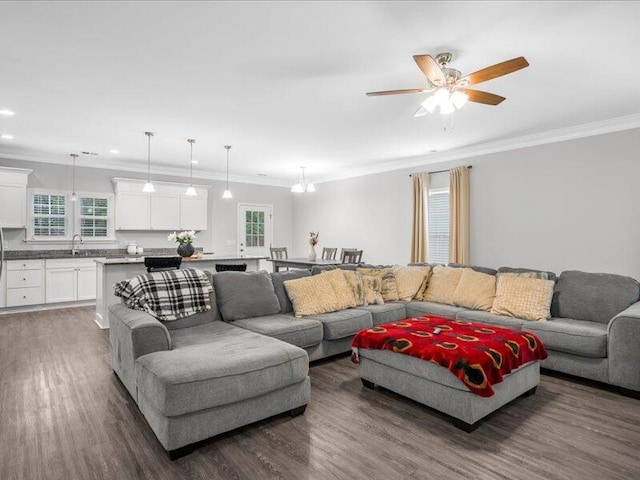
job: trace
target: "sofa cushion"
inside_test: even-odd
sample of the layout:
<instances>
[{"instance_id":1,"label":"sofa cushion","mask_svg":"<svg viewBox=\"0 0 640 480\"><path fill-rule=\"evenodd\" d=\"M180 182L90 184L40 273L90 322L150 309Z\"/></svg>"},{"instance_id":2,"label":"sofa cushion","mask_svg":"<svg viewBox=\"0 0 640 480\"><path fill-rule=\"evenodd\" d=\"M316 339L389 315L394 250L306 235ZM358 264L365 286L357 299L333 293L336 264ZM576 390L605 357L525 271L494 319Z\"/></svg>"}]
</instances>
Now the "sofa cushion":
<instances>
[{"instance_id":1,"label":"sofa cushion","mask_svg":"<svg viewBox=\"0 0 640 480\"><path fill-rule=\"evenodd\" d=\"M496 293L491 312L498 315L506 315L527 320L536 320L543 321L550 317L550 308L553 295L554 281L500 274L497 277Z\"/></svg>"},{"instance_id":2,"label":"sofa cushion","mask_svg":"<svg viewBox=\"0 0 640 480\"><path fill-rule=\"evenodd\" d=\"M373 325L378 325L384 323L393 322L407 318L405 304L398 302L391 302L380 305L370 305L358 307L359 310L365 310L371 313L372 317Z\"/></svg>"},{"instance_id":3,"label":"sofa cushion","mask_svg":"<svg viewBox=\"0 0 640 480\"><path fill-rule=\"evenodd\" d=\"M241 272L227 271L213 275L214 285L218 306L223 319L229 321L275 314L280 312L280 303L274 289L270 275L266 271L252 272Z\"/></svg>"},{"instance_id":4,"label":"sofa cushion","mask_svg":"<svg viewBox=\"0 0 640 480\"><path fill-rule=\"evenodd\" d=\"M344 271L340 269L338 269L331 271L321 273L328 278L329 278L331 285L338 301L338 310L340 310L354 307L358 305L359 300L347 279ZM349 274L355 274L355 272L349 272Z\"/></svg>"},{"instance_id":5,"label":"sofa cushion","mask_svg":"<svg viewBox=\"0 0 640 480\"><path fill-rule=\"evenodd\" d=\"M320 322L306 318L299 319L291 314L277 314L275 315L245 319L235 321L233 325L258 333L279 339L302 348L313 346L319 344L323 339L323 326Z\"/></svg>"},{"instance_id":6,"label":"sofa cushion","mask_svg":"<svg viewBox=\"0 0 640 480\"><path fill-rule=\"evenodd\" d=\"M173 349L169 351L155 352L138 358L135 367L137 389L164 415L170 417L224 405L255 397L305 380L308 373L308 355L302 348L222 322L216 321L188 329L182 329L172 332Z\"/></svg>"},{"instance_id":7,"label":"sofa cushion","mask_svg":"<svg viewBox=\"0 0 640 480\"><path fill-rule=\"evenodd\" d=\"M528 322L523 325L523 329L535 333L547 349L583 356L597 358L605 358L607 354L607 325L602 323L564 318L552 318L545 322Z\"/></svg>"},{"instance_id":8,"label":"sofa cushion","mask_svg":"<svg viewBox=\"0 0 640 480\"><path fill-rule=\"evenodd\" d=\"M324 340L335 340L340 339L354 335L361 330L365 328L370 328L373 324L371 312L359 309L348 309L335 312L321 314L308 317L308 319L315 320L321 322L323 326L323 336Z\"/></svg>"},{"instance_id":9,"label":"sofa cushion","mask_svg":"<svg viewBox=\"0 0 640 480\"><path fill-rule=\"evenodd\" d=\"M392 267L359 267L355 270L363 276L372 276L381 278L382 292L382 297L385 302L399 300L397 284L393 269Z\"/></svg>"},{"instance_id":10,"label":"sofa cushion","mask_svg":"<svg viewBox=\"0 0 640 480\"><path fill-rule=\"evenodd\" d=\"M287 280L302 278L310 276L312 274L307 270L291 270L289 271L285 271L273 273L272 272L271 277L275 292L278 298L280 305L280 313L289 313L293 311L293 306L286 292L283 282Z\"/></svg>"},{"instance_id":11,"label":"sofa cushion","mask_svg":"<svg viewBox=\"0 0 640 480\"><path fill-rule=\"evenodd\" d=\"M418 293L422 286L428 278L431 272L431 268L427 266L397 266L392 270L396 279L399 300L409 301L413 299Z\"/></svg>"},{"instance_id":12,"label":"sofa cushion","mask_svg":"<svg viewBox=\"0 0 640 480\"><path fill-rule=\"evenodd\" d=\"M457 313L456 318L485 324L520 330L527 321L521 319L508 316L498 315L489 312L468 310L465 310ZM533 324L538 322L529 322Z\"/></svg>"},{"instance_id":13,"label":"sofa cushion","mask_svg":"<svg viewBox=\"0 0 640 480\"><path fill-rule=\"evenodd\" d=\"M215 287L210 294L210 302L212 307L210 311L201 312L176 320L166 322L161 320L161 324L165 325L168 330L173 330L192 327L215 321L223 320L222 319L216 302ZM204 271L212 286L213 286L213 275L210 271L204 270Z\"/></svg>"},{"instance_id":14,"label":"sofa cushion","mask_svg":"<svg viewBox=\"0 0 640 480\"><path fill-rule=\"evenodd\" d=\"M465 308L433 302L417 301L410 301L405 306L407 317L418 317L422 315L436 315L451 318L456 318L456 313L467 310Z\"/></svg>"},{"instance_id":15,"label":"sofa cushion","mask_svg":"<svg viewBox=\"0 0 640 480\"><path fill-rule=\"evenodd\" d=\"M382 282L380 277L368 276L359 274L362 282L363 291L364 297L364 301L365 305L380 305L384 304L384 300L382 294Z\"/></svg>"},{"instance_id":16,"label":"sofa cushion","mask_svg":"<svg viewBox=\"0 0 640 480\"><path fill-rule=\"evenodd\" d=\"M467 265L455 263L450 263L446 266L454 268L467 268L471 269L476 272L485 274L490 275L496 275L498 271L492 268L472 265Z\"/></svg>"},{"instance_id":17,"label":"sofa cushion","mask_svg":"<svg viewBox=\"0 0 640 480\"><path fill-rule=\"evenodd\" d=\"M607 323L616 315L624 310L637 301L640 295L640 286L636 280L630 277L612 274L598 273L589 273L578 271L563 271L555 288L554 299L552 305L552 316L591 321L602 323Z\"/></svg>"},{"instance_id":18,"label":"sofa cushion","mask_svg":"<svg viewBox=\"0 0 640 480\"><path fill-rule=\"evenodd\" d=\"M458 306L476 310L490 311L492 307L496 293L496 276L475 271L470 268L464 268L462 275L453 296L453 303Z\"/></svg>"},{"instance_id":19,"label":"sofa cushion","mask_svg":"<svg viewBox=\"0 0 640 480\"><path fill-rule=\"evenodd\" d=\"M463 269L438 266L434 268L423 296L417 300L453 305L453 296L463 272Z\"/></svg>"},{"instance_id":20,"label":"sofa cushion","mask_svg":"<svg viewBox=\"0 0 640 480\"><path fill-rule=\"evenodd\" d=\"M499 273L528 273L535 274L534 278L538 278L548 280L557 281L557 277L555 273L546 271L543 271L525 268L499 267L497 271L499 275Z\"/></svg>"}]
</instances>

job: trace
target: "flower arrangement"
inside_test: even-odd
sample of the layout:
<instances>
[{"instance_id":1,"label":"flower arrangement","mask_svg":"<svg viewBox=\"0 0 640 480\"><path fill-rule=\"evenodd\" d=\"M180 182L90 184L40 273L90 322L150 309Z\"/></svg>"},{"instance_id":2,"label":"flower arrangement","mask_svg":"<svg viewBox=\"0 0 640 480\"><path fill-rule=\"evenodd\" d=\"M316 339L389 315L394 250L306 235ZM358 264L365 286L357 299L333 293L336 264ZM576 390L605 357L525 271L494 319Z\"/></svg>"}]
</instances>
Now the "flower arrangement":
<instances>
[{"instance_id":1,"label":"flower arrangement","mask_svg":"<svg viewBox=\"0 0 640 480\"><path fill-rule=\"evenodd\" d=\"M191 244L196 237L194 229L189 231L183 231L179 233L174 232L168 235L168 241L174 241L180 244L180 245L184 245Z\"/></svg>"},{"instance_id":2,"label":"flower arrangement","mask_svg":"<svg viewBox=\"0 0 640 480\"><path fill-rule=\"evenodd\" d=\"M310 232L309 244L313 247L318 244L318 242L319 232Z\"/></svg>"}]
</instances>

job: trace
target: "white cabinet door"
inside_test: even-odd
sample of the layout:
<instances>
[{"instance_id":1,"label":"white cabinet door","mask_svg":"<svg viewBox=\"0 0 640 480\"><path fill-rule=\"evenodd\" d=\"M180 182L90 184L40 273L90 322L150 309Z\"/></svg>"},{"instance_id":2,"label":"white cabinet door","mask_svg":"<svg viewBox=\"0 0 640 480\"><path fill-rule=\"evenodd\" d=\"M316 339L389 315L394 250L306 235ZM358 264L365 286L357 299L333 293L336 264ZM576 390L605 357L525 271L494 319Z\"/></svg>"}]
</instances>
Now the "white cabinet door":
<instances>
[{"instance_id":1,"label":"white cabinet door","mask_svg":"<svg viewBox=\"0 0 640 480\"><path fill-rule=\"evenodd\" d=\"M77 297L77 281L76 268L59 268L55 269L46 269L46 303L64 302L75 301Z\"/></svg>"},{"instance_id":2,"label":"white cabinet door","mask_svg":"<svg viewBox=\"0 0 640 480\"><path fill-rule=\"evenodd\" d=\"M156 230L175 230L180 228L180 195L162 194L151 194L151 229Z\"/></svg>"},{"instance_id":3,"label":"white cabinet door","mask_svg":"<svg viewBox=\"0 0 640 480\"><path fill-rule=\"evenodd\" d=\"M77 269L77 300L92 300L96 298L96 266L92 267L81 267Z\"/></svg>"},{"instance_id":4,"label":"white cabinet door","mask_svg":"<svg viewBox=\"0 0 640 480\"><path fill-rule=\"evenodd\" d=\"M24 228L26 225L26 187L18 185L0 185L0 223L5 228Z\"/></svg>"},{"instance_id":5,"label":"white cabinet door","mask_svg":"<svg viewBox=\"0 0 640 480\"><path fill-rule=\"evenodd\" d=\"M119 192L116 196L116 230L150 230L150 197L148 193Z\"/></svg>"},{"instance_id":6,"label":"white cabinet door","mask_svg":"<svg viewBox=\"0 0 640 480\"><path fill-rule=\"evenodd\" d=\"M196 197L180 196L180 229L185 230L192 230L201 231L207 229L207 199L200 196Z\"/></svg>"}]
</instances>

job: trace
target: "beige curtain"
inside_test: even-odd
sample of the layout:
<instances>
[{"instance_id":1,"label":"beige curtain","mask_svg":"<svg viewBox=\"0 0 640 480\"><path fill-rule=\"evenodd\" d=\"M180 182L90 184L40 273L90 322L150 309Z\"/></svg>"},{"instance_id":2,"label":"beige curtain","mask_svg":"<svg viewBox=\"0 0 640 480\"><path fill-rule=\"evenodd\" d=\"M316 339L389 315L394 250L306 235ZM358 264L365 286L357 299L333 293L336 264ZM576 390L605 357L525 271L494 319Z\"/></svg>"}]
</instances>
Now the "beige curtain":
<instances>
[{"instance_id":1,"label":"beige curtain","mask_svg":"<svg viewBox=\"0 0 640 480\"><path fill-rule=\"evenodd\" d=\"M429 188L429 177L428 173L415 173L412 175L413 183L413 224L412 233L411 262L426 262L428 257L427 207L427 203Z\"/></svg>"},{"instance_id":2,"label":"beige curtain","mask_svg":"<svg viewBox=\"0 0 640 480\"><path fill-rule=\"evenodd\" d=\"M468 264L470 253L470 198L469 169L465 166L450 169L450 229L449 252L449 261L453 263Z\"/></svg>"}]
</instances>

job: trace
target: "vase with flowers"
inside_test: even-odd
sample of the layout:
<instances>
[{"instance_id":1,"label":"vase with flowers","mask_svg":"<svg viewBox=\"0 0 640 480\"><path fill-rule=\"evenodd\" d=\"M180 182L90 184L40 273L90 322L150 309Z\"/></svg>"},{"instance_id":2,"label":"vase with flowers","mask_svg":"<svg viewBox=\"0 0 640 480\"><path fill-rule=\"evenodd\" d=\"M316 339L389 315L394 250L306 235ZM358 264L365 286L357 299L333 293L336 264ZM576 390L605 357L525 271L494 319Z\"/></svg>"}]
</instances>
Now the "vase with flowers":
<instances>
[{"instance_id":1,"label":"vase with flowers","mask_svg":"<svg viewBox=\"0 0 640 480\"><path fill-rule=\"evenodd\" d=\"M318 243L319 232L310 232L309 243L310 247L310 253L308 257L309 261L315 261L317 258L315 247Z\"/></svg>"},{"instance_id":2,"label":"vase with flowers","mask_svg":"<svg viewBox=\"0 0 640 480\"><path fill-rule=\"evenodd\" d=\"M183 257L191 257L195 253L195 249L193 245L193 241L196 237L194 229L189 231L183 231L179 233L175 232L171 233L168 237L168 241L174 241L180 244L177 249L178 254Z\"/></svg>"}]
</instances>

